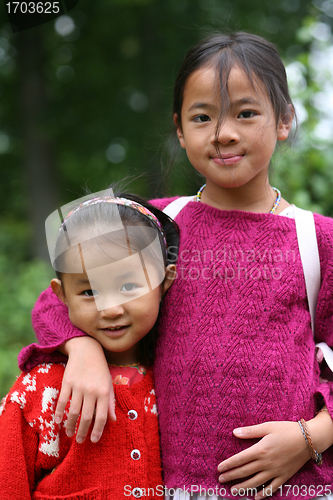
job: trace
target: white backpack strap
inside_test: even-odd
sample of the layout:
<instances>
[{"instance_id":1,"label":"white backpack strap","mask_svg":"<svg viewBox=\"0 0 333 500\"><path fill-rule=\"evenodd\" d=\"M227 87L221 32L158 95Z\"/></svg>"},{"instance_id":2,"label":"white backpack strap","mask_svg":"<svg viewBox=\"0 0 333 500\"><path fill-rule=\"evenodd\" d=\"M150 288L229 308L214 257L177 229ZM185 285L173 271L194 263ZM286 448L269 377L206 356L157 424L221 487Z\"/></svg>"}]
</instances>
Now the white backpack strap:
<instances>
[{"instance_id":1,"label":"white backpack strap","mask_svg":"<svg viewBox=\"0 0 333 500\"><path fill-rule=\"evenodd\" d=\"M314 333L316 307L320 284L320 262L316 234L313 213L299 208L295 207L295 220L298 243L303 269L305 280L308 301L311 318L312 328Z\"/></svg>"},{"instance_id":2,"label":"white backpack strap","mask_svg":"<svg viewBox=\"0 0 333 500\"><path fill-rule=\"evenodd\" d=\"M163 212L173 219L177 216L179 212L183 209L188 202L197 200L196 199L196 195L191 196L181 197L173 201L169 204L163 209Z\"/></svg>"},{"instance_id":3,"label":"white backpack strap","mask_svg":"<svg viewBox=\"0 0 333 500\"><path fill-rule=\"evenodd\" d=\"M317 302L320 285L320 264L317 241L316 230L314 222L313 213L305 210L295 207L295 219L297 236L299 252L301 256L302 263L305 281L306 291L308 298L309 308L311 316L312 331L314 332Z\"/></svg>"},{"instance_id":4,"label":"white backpack strap","mask_svg":"<svg viewBox=\"0 0 333 500\"><path fill-rule=\"evenodd\" d=\"M305 280L313 333L314 333L316 305L320 286L320 262L315 227L314 220L312 212L306 211L295 207L295 219L298 242L302 263ZM325 342L317 343L316 348L320 349L329 368L333 373L333 352Z\"/></svg>"}]
</instances>

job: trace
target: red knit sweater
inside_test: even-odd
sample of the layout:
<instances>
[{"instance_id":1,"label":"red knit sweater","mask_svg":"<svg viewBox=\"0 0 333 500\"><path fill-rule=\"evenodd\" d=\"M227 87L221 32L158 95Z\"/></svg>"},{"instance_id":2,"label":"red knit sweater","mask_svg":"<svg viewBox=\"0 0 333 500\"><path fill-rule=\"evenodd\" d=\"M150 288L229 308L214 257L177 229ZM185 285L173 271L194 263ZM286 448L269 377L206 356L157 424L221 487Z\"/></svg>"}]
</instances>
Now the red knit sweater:
<instances>
[{"instance_id":1,"label":"red knit sweater","mask_svg":"<svg viewBox=\"0 0 333 500\"><path fill-rule=\"evenodd\" d=\"M107 422L105 430L99 443L94 444L88 439L79 446L73 438L68 438L65 433L68 408L65 413L64 423L57 425L54 421L54 413L64 371L64 364L44 364L36 367L27 374L22 374L2 403L0 410L0 472L1 500L111 500L141 498L160 499L163 490L157 413L152 374L147 374L142 381L129 388L121 385L114 385L115 393L117 422Z\"/></svg>"}]
</instances>

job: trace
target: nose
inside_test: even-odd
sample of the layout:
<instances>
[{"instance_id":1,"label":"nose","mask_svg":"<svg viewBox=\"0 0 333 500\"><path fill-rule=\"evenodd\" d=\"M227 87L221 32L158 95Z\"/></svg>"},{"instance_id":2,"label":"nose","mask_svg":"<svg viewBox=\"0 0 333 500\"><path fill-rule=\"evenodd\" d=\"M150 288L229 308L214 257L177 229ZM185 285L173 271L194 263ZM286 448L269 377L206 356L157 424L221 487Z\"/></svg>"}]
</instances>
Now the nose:
<instances>
[{"instance_id":1,"label":"nose","mask_svg":"<svg viewBox=\"0 0 333 500\"><path fill-rule=\"evenodd\" d=\"M113 305L109 304L104 304L108 306L100 311L100 314L102 318L111 318L111 319L122 316L125 312L124 308L122 304Z\"/></svg>"},{"instance_id":2,"label":"nose","mask_svg":"<svg viewBox=\"0 0 333 500\"><path fill-rule=\"evenodd\" d=\"M215 145L218 144L227 145L231 143L235 143L239 142L239 134L236 127L236 123L233 122L233 120L226 118L222 122L218 127L215 133L213 141Z\"/></svg>"}]
</instances>

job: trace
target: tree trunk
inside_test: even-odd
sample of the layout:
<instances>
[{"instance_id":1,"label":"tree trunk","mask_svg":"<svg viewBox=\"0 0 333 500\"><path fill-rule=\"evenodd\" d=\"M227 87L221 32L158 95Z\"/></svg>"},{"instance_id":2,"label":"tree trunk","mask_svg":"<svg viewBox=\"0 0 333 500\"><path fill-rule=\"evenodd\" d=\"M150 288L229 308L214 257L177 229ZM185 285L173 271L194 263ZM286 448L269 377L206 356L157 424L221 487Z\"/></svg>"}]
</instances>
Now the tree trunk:
<instances>
[{"instance_id":1,"label":"tree trunk","mask_svg":"<svg viewBox=\"0 0 333 500\"><path fill-rule=\"evenodd\" d=\"M32 256L48 261L49 259L45 236L45 218L57 208L58 197L53 140L50 136L46 122L48 105L45 79L43 71L45 58L42 33L42 27L37 27L19 33L18 53L18 59L21 81L21 114L24 150L24 165L30 202L29 213L33 231L31 245Z\"/></svg>"}]
</instances>

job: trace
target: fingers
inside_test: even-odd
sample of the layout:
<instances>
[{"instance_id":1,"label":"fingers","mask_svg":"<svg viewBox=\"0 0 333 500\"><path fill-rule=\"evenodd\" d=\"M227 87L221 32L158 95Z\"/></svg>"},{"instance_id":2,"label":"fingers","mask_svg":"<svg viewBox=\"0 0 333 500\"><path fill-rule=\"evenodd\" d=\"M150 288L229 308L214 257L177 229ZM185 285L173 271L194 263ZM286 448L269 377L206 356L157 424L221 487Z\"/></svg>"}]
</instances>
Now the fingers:
<instances>
[{"instance_id":1,"label":"fingers","mask_svg":"<svg viewBox=\"0 0 333 500\"><path fill-rule=\"evenodd\" d=\"M91 424L93 420L95 409L96 399L93 397L89 397L86 395L83 401L82 410L76 437L76 441L80 444L83 443L86 438ZM73 422L77 414L77 407L73 407ZM70 414L72 410L71 407Z\"/></svg>"},{"instance_id":2,"label":"fingers","mask_svg":"<svg viewBox=\"0 0 333 500\"><path fill-rule=\"evenodd\" d=\"M260 468L258 466L258 461L252 461L254 462L247 463L234 469L227 471L222 472L222 473L219 477L219 482L224 483L232 480L239 479L250 476L260 471ZM259 485L261 484L263 483L259 483Z\"/></svg>"},{"instance_id":3,"label":"fingers","mask_svg":"<svg viewBox=\"0 0 333 500\"><path fill-rule=\"evenodd\" d=\"M94 425L92 429L90 438L93 443L97 443L102 435L107 420L110 395L109 390L105 388L104 390L100 389L98 396L94 390L84 393L84 398L79 396L76 400L73 394L69 415L70 423L70 430L72 430L72 422L77 421L77 411L80 410L80 401L82 406L81 416L76 439L77 443L82 443L86 438L93 419L94 419Z\"/></svg>"},{"instance_id":4,"label":"fingers","mask_svg":"<svg viewBox=\"0 0 333 500\"><path fill-rule=\"evenodd\" d=\"M109 398L109 394L107 394L103 397L100 397L97 401L96 407L96 411L94 424L91 435L91 440L93 443L97 443L101 437L105 426L107 421L108 414Z\"/></svg>"},{"instance_id":5,"label":"fingers","mask_svg":"<svg viewBox=\"0 0 333 500\"><path fill-rule=\"evenodd\" d=\"M249 489L258 489L255 493L257 500L271 496L275 492L309 460L308 453L296 422L280 421L282 422L267 422L258 425L235 429L233 434L243 439L254 438L261 438L256 444L220 463L217 470L222 473L219 479L222 483L233 481L240 481L232 487L232 492L243 492Z\"/></svg>"},{"instance_id":6,"label":"fingers","mask_svg":"<svg viewBox=\"0 0 333 500\"><path fill-rule=\"evenodd\" d=\"M244 491L246 495L255 495L255 500L260 500L264 498L269 497L281 487L281 486L288 477L275 477L272 481L271 472L268 470L261 470L261 468L257 461L255 461L238 468L239 469L225 472L219 477L219 480L222 484L232 480L238 479L251 477L243 482L235 484L231 489L232 494L236 496L238 494L244 496Z\"/></svg>"},{"instance_id":7,"label":"fingers","mask_svg":"<svg viewBox=\"0 0 333 500\"><path fill-rule=\"evenodd\" d=\"M58 425L62 422L64 414L65 409L68 401L71 395L71 389L63 383L62 386L58 401L55 412L55 421Z\"/></svg>"},{"instance_id":8,"label":"fingers","mask_svg":"<svg viewBox=\"0 0 333 500\"><path fill-rule=\"evenodd\" d=\"M245 491L248 495L250 491L256 495L262 493L263 489L262 485L269 481L271 478L267 477L267 475L263 470L250 479L236 485L232 486L231 491L232 495L242 494Z\"/></svg>"},{"instance_id":9,"label":"fingers","mask_svg":"<svg viewBox=\"0 0 333 500\"><path fill-rule=\"evenodd\" d=\"M66 422L66 436L73 437L77 428L76 441L81 444L86 438L93 421L91 441L95 443L100 439L109 413L111 420L115 421L114 402L112 380L102 347L96 340L88 337L80 337L67 342L67 346L69 357L64 373L62 386L55 414L55 419L58 424L63 420L68 402L71 399ZM110 401L110 390L112 394Z\"/></svg>"},{"instance_id":10,"label":"fingers","mask_svg":"<svg viewBox=\"0 0 333 500\"><path fill-rule=\"evenodd\" d=\"M77 432L76 441L80 444L84 442L88 434L89 429L94 418L94 425L91 434L91 440L93 443L97 443L101 437L107 420L109 404L109 398L112 409L112 417L114 422L116 419L114 408L114 397L110 398L108 393L105 395L98 398L91 396L90 397L86 394L84 398L82 393L78 393L73 393L66 423L66 435L70 437L74 436L76 427L81 412L81 415ZM59 400L57 409L58 423L60 423L68 400L65 393L63 400Z\"/></svg>"},{"instance_id":11,"label":"fingers","mask_svg":"<svg viewBox=\"0 0 333 500\"><path fill-rule=\"evenodd\" d=\"M82 405L83 397L81 392L73 392L69 410L68 417L66 423L66 436L70 437L74 436L76 427L77 421L79 417ZM83 435L81 432L81 439Z\"/></svg>"},{"instance_id":12,"label":"fingers","mask_svg":"<svg viewBox=\"0 0 333 500\"><path fill-rule=\"evenodd\" d=\"M113 386L112 384L111 387L109 398L108 411L108 417L111 421L115 422L116 420L115 407L115 403Z\"/></svg>"},{"instance_id":13,"label":"fingers","mask_svg":"<svg viewBox=\"0 0 333 500\"><path fill-rule=\"evenodd\" d=\"M231 469L237 469L258 459L257 443L249 448L239 453L234 455L226 460L225 460L218 465L218 471L224 474ZM234 476L235 478L241 476Z\"/></svg>"},{"instance_id":14,"label":"fingers","mask_svg":"<svg viewBox=\"0 0 333 500\"><path fill-rule=\"evenodd\" d=\"M55 414L55 421L59 424L63 420L65 409L71 397L71 401L65 426L66 426L66 434L69 438L74 436L79 417L80 417L77 433L76 440L80 444L84 442L88 434L91 424L94 418L94 424L91 434L91 441L94 443L98 442L103 432L109 414L112 421L116 421L114 396L113 389L111 385L111 394L108 385L103 390L100 386L98 395L94 388L88 388L76 390L71 391L68 384L63 383Z\"/></svg>"},{"instance_id":15,"label":"fingers","mask_svg":"<svg viewBox=\"0 0 333 500\"><path fill-rule=\"evenodd\" d=\"M261 424L250 426L238 428L233 429L233 433L236 437L244 439L256 438L260 438L263 437L270 432L272 427L271 424L275 422L266 422Z\"/></svg>"}]
</instances>

